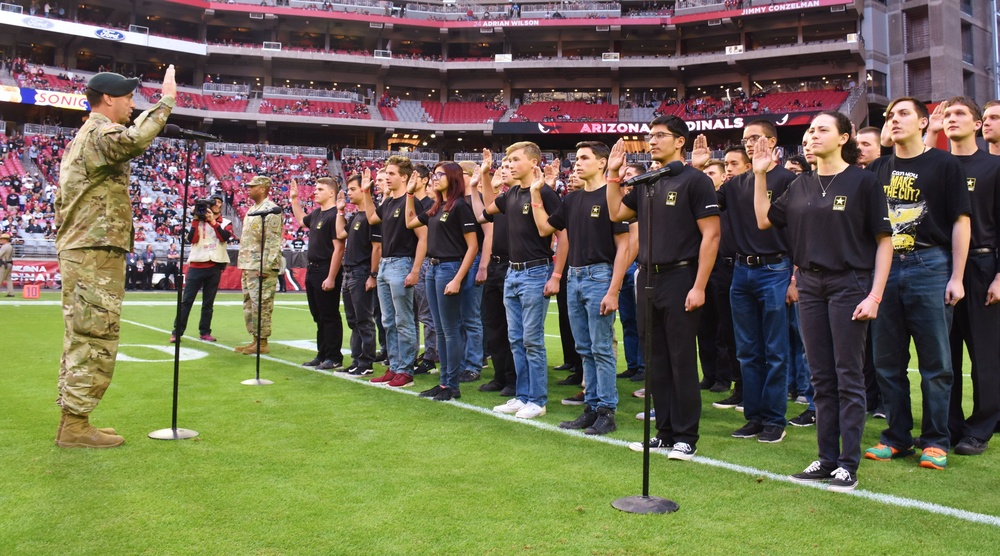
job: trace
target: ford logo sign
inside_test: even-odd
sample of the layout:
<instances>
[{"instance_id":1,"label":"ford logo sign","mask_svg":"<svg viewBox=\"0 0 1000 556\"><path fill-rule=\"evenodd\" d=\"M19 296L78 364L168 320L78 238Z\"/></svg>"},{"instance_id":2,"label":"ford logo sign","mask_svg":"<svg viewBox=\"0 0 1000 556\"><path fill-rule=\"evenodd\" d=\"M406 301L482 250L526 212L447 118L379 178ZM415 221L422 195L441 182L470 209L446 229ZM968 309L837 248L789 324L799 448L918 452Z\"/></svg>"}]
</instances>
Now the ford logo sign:
<instances>
[{"instance_id":1,"label":"ford logo sign","mask_svg":"<svg viewBox=\"0 0 1000 556\"><path fill-rule=\"evenodd\" d=\"M116 41L121 41L125 39L125 34L119 31L107 29L98 29L95 33L96 36L101 39Z\"/></svg>"},{"instance_id":2,"label":"ford logo sign","mask_svg":"<svg viewBox=\"0 0 1000 556\"><path fill-rule=\"evenodd\" d=\"M26 26L38 29L48 29L53 28L55 24L51 21L45 19L32 17L24 17L23 22Z\"/></svg>"}]
</instances>

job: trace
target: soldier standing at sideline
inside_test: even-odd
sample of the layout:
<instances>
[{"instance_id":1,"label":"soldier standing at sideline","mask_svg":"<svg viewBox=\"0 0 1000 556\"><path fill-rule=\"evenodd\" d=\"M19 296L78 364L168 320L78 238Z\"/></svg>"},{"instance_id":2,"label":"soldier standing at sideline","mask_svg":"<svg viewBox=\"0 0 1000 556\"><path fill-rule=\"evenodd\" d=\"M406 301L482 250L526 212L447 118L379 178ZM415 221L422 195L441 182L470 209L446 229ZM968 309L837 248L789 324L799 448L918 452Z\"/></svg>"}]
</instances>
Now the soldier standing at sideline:
<instances>
[{"instance_id":1,"label":"soldier standing at sideline","mask_svg":"<svg viewBox=\"0 0 1000 556\"><path fill-rule=\"evenodd\" d=\"M89 416L102 398L112 380L120 335L120 315L125 286L125 255L133 250L134 231L129 193L130 160L144 152L164 126L175 103L176 87L174 66L170 65L165 72L161 100L138 116L132 126L126 127L134 108L133 93L139 82L115 73L100 72L88 81L86 96L91 109L89 117L65 150L61 165L60 184L55 201L57 234L56 245L62 277L62 302L65 332L58 384L57 404L63 409L55 444L66 448L81 447L104 448L120 446L125 440L112 429L95 429L89 422Z\"/></svg>"},{"instance_id":2,"label":"soldier standing at sideline","mask_svg":"<svg viewBox=\"0 0 1000 556\"><path fill-rule=\"evenodd\" d=\"M0 285L6 280L7 297L14 297L13 290L12 263L14 251L10 241L11 237L7 232L0 235Z\"/></svg>"},{"instance_id":3,"label":"soldier standing at sideline","mask_svg":"<svg viewBox=\"0 0 1000 556\"><path fill-rule=\"evenodd\" d=\"M282 264L281 243L282 219L280 215L250 216L251 213L274 209L277 205L268 198L271 179L264 176L254 176L246 185L249 197L255 203L244 218L237 263L242 273L241 280L245 322L248 332L254 337L249 344L235 348L237 352L249 355L257 353L259 341L261 354L270 353L267 340L271 332L271 316L278 277ZM261 250L261 234L266 234L263 254ZM260 313L260 324L259 339L257 335L258 310ZM263 273L259 272L263 257ZM258 306L258 291L262 297Z\"/></svg>"}]
</instances>

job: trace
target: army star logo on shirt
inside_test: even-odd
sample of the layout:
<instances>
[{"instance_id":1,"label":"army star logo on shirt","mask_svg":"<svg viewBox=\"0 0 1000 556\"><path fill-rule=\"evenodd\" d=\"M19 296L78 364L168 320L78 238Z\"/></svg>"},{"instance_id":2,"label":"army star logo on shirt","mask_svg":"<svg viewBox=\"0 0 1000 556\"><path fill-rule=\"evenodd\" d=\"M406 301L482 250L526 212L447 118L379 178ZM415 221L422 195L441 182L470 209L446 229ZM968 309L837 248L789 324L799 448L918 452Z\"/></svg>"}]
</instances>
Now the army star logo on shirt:
<instances>
[{"instance_id":1,"label":"army star logo on shirt","mask_svg":"<svg viewBox=\"0 0 1000 556\"><path fill-rule=\"evenodd\" d=\"M356 222L353 229L356 231L359 230L360 226L360 222Z\"/></svg>"},{"instance_id":2,"label":"army star logo on shirt","mask_svg":"<svg viewBox=\"0 0 1000 556\"><path fill-rule=\"evenodd\" d=\"M970 192L975 190L976 182L976 178L972 177L968 177L966 181L967 187Z\"/></svg>"},{"instance_id":3,"label":"army star logo on shirt","mask_svg":"<svg viewBox=\"0 0 1000 556\"><path fill-rule=\"evenodd\" d=\"M772 191L768 190L767 193L767 197L770 202L772 198Z\"/></svg>"},{"instance_id":4,"label":"army star logo on shirt","mask_svg":"<svg viewBox=\"0 0 1000 556\"><path fill-rule=\"evenodd\" d=\"M847 197L845 196L835 196L834 201L832 209L835 211L845 211L846 207Z\"/></svg>"},{"instance_id":5,"label":"army star logo on shirt","mask_svg":"<svg viewBox=\"0 0 1000 556\"><path fill-rule=\"evenodd\" d=\"M593 205L590 212L590 217L594 218L598 218L600 215L600 209L601 209L600 205Z\"/></svg>"},{"instance_id":6,"label":"army star logo on shirt","mask_svg":"<svg viewBox=\"0 0 1000 556\"><path fill-rule=\"evenodd\" d=\"M398 218L400 215L400 208L396 208L392 216L394 218Z\"/></svg>"},{"instance_id":7,"label":"army star logo on shirt","mask_svg":"<svg viewBox=\"0 0 1000 556\"><path fill-rule=\"evenodd\" d=\"M322 221L318 221L320 222L317 222L316 227L317 230L320 230L322 227L323 222Z\"/></svg>"},{"instance_id":8,"label":"army star logo on shirt","mask_svg":"<svg viewBox=\"0 0 1000 556\"><path fill-rule=\"evenodd\" d=\"M675 206L677 201L677 191L671 191L667 193L665 205L670 206Z\"/></svg>"},{"instance_id":9,"label":"army star logo on shirt","mask_svg":"<svg viewBox=\"0 0 1000 556\"><path fill-rule=\"evenodd\" d=\"M522 208L522 214L525 215L529 214L530 210L530 205L529 203L525 203Z\"/></svg>"},{"instance_id":10,"label":"army star logo on shirt","mask_svg":"<svg viewBox=\"0 0 1000 556\"><path fill-rule=\"evenodd\" d=\"M449 214L448 212L443 212L439 221L443 223L447 221Z\"/></svg>"}]
</instances>

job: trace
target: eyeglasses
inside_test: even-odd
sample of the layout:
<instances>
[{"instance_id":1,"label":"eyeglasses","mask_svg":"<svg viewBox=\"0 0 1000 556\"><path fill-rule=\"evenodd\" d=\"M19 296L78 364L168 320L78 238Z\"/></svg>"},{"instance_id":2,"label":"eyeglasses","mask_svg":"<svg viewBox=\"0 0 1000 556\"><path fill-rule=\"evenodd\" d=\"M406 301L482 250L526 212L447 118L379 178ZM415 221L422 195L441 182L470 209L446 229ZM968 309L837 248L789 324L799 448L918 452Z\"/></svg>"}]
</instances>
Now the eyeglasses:
<instances>
[{"instance_id":1,"label":"eyeglasses","mask_svg":"<svg viewBox=\"0 0 1000 556\"><path fill-rule=\"evenodd\" d=\"M431 176L431 178L435 180L439 180L447 175L443 172L434 172Z\"/></svg>"},{"instance_id":2,"label":"eyeglasses","mask_svg":"<svg viewBox=\"0 0 1000 556\"><path fill-rule=\"evenodd\" d=\"M655 139L658 141L662 140L668 137L678 138L680 136L678 135L666 132L658 132L646 135L645 136L645 140L647 143Z\"/></svg>"},{"instance_id":3,"label":"eyeglasses","mask_svg":"<svg viewBox=\"0 0 1000 556\"><path fill-rule=\"evenodd\" d=\"M762 136L757 135L753 135L741 140L741 144L745 146L749 144L753 144L757 142ZM763 136L768 139L771 137Z\"/></svg>"}]
</instances>

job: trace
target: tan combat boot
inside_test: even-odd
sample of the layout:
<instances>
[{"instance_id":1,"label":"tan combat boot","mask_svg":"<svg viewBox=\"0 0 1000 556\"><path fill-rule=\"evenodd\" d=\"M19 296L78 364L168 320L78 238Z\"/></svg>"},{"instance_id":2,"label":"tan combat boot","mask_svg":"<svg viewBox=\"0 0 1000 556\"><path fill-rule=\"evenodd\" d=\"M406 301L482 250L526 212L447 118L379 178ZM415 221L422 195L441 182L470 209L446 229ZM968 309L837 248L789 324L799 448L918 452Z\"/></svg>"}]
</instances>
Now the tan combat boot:
<instances>
[{"instance_id":1,"label":"tan combat boot","mask_svg":"<svg viewBox=\"0 0 1000 556\"><path fill-rule=\"evenodd\" d=\"M260 338L260 354L269 354L270 352L267 338ZM248 354L256 354L256 345L252 350L248 351Z\"/></svg>"},{"instance_id":2,"label":"tan combat boot","mask_svg":"<svg viewBox=\"0 0 1000 556\"><path fill-rule=\"evenodd\" d=\"M57 433L57 443L59 438L62 434L63 428L65 424L66 418L66 414L61 414L61 417ZM117 435L115 428L96 428L100 432L109 435Z\"/></svg>"},{"instance_id":3,"label":"tan combat boot","mask_svg":"<svg viewBox=\"0 0 1000 556\"><path fill-rule=\"evenodd\" d=\"M256 353L257 339L255 336L252 341L248 344L241 346L237 347L233 350L239 353L245 354Z\"/></svg>"},{"instance_id":4,"label":"tan combat boot","mask_svg":"<svg viewBox=\"0 0 1000 556\"><path fill-rule=\"evenodd\" d=\"M91 426L86 416L64 414L56 441L57 446L65 448L110 448L122 445L125 441L123 437L117 435L103 433Z\"/></svg>"}]
</instances>

